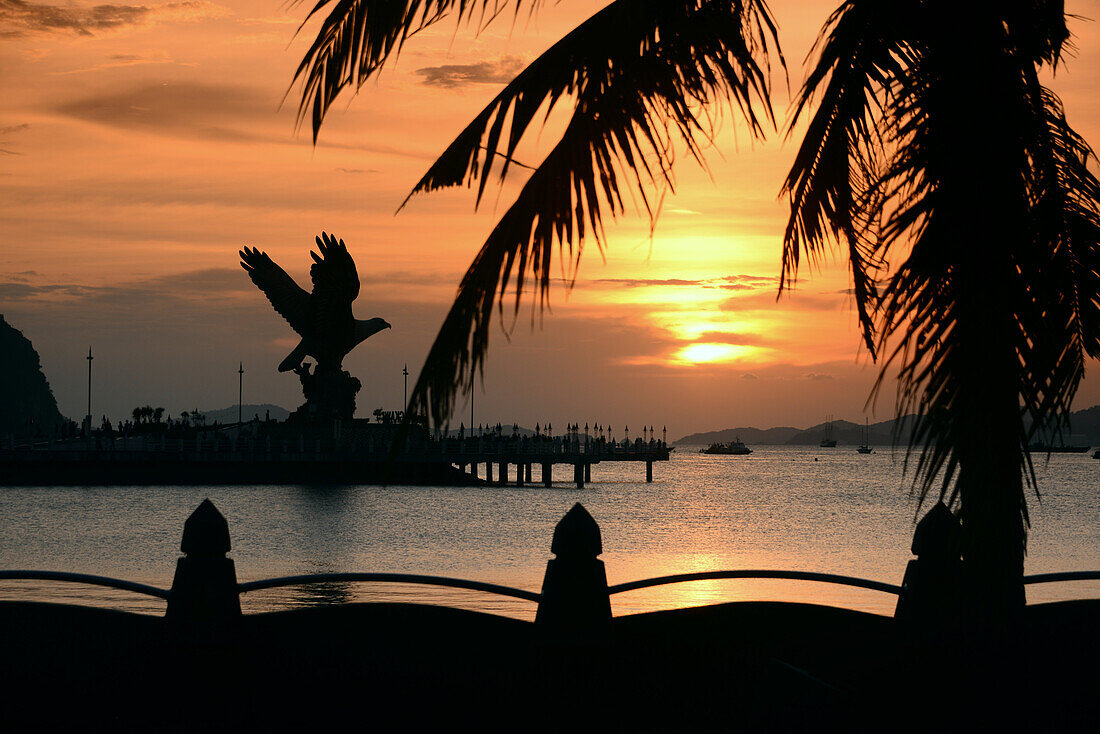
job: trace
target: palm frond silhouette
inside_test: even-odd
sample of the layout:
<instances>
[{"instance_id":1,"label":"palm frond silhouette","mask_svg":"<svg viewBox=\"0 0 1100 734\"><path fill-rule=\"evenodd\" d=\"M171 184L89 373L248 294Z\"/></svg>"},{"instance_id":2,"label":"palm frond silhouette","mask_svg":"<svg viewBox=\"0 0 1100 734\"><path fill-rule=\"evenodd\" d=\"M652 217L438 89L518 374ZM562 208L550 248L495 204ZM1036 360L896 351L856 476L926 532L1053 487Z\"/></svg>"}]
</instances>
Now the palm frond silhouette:
<instances>
[{"instance_id":1,"label":"palm frond silhouette","mask_svg":"<svg viewBox=\"0 0 1100 734\"><path fill-rule=\"evenodd\" d=\"M965 557L975 577L974 603L981 613L1006 613L1023 602L1022 572L1028 517L1024 488L1034 477L1026 446L1032 433L1063 428L1087 358L1100 356L1100 186L1089 168L1093 150L1069 125L1059 99L1039 81L1039 69L1060 63L1069 37L1063 5L1053 0L953 3L942 0L846 0L831 14L811 55L816 59L792 108L788 131L808 117L808 126L782 190L792 205L782 253L782 288L791 287L803 256L813 263L833 244L847 250L863 342L882 366L876 394L889 367L898 371L897 412L917 414L908 441L922 498L931 490L957 505L967 538ZM759 139L773 126L770 58L785 68L771 11L763 0L615 0L577 27L526 68L469 124L431 167L409 195L455 186L476 186L479 204L492 177L502 182L540 108L573 105L564 131L492 231L466 273L409 399L409 411L446 424L458 393L471 390L488 348L490 320L512 294L516 310L527 292L540 307L547 304L555 253L577 268L587 238L603 248L603 219L624 214L624 194L636 196L652 217L656 187L670 186L676 144L700 162L712 131L708 104L727 102ZM309 17L329 12L295 76L304 83L299 119L312 121L314 140L333 99L376 74L419 31L446 18L481 29L502 13L538 12L540 0L319 0Z\"/></svg>"},{"instance_id":2,"label":"palm frond silhouette","mask_svg":"<svg viewBox=\"0 0 1100 734\"><path fill-rule=\"evenodd\" d=\"M898 366L897 415L916 414L908 439L922 500L930 490L958 508L964 531L964 556L973 578L970 601L983 617L1005 612L1023 604L1022 574L1028 516L1024 485L1035 480L1027 445L1037 431L1062 430L1087 357L1100 355L1100 188L1087 163L1095 154L1067 122L1060 100L1039 81L1039 69L1060 62L1069 33L1060 2L1013 2L958 5L915 0L889 3L848 0L830 17L820 39L818 60L796 101L791 126L807 113L815 95L820 98L783 189L792 201L784 245L783 276L788 282L798 268L800 253L814 260L831 240L847 246L857 307L867 348L882 358L877 393L889 366Z\"/></svg>"}]
</instances>

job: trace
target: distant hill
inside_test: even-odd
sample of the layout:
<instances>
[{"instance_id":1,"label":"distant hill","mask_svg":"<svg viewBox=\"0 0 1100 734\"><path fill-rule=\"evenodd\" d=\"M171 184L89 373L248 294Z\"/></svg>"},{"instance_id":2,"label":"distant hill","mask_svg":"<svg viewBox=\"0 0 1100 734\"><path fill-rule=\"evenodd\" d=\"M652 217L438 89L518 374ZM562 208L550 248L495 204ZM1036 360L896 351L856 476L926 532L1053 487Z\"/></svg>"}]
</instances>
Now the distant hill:
<instances>
[{"instance_id":1,"label":"distant hill","mask_svg":"<svg viewBox=\"0 0 1100 734\"><path fill-rule=\"evenodd\" d=\"M673 442L674 445L708 445L712 443L726 443L739 438L748 444L782 445L795 436L801 433L801 429L790 427L779 427L767 429L761 429L750 427L741 427L707 432L693 433Z\"/></svg>"},{"instance_id":2,"label":"distant hill","mask_svg":"<svg viewBox=\"0 0 1100 734\"><path fill-rule=\"evenodd\" d=\"M825 422L806 429L783 427L764 429L752 427L742 427L689 434L675 441L673 445L705 445L728 442L738 437L748 445L818 445L825 434ZM1083 436L1089 445L1100 445L1100 405L1070 413L1071 426L1069 432L1076 436ZM859 445L864 426L850 421L833 421L833 437L837 439L838 445ZM892 443L895 419L868 424L868 440L871 445L888 445ZM908 416L900 420L907 420Z\"/></svg>"},{"instance_id":3,"label":"distant hill","mask_svg":"<svg viewBox=\"0 0 1100 734\"><path fill-rule=\"evenodd\" d=\"M739 438L747 444L766 445L818 445L825 434L825 423L806 429L790 427L780 427L765 429L750 427L743 427L691 434L675 441L675 445L708 445L712 443L724 443ZM849 421L834 421L832 434L837 440L839 445L858 445L861 441L863 426ZM869 425L869 443L876 445L883 445L891 443L891 432L894 420Z\"/></svg>"},{"instance_id":4,"label":"distant hill","mask_svg":"<svg viewBox=\"0 0 1100 734\"><path fill-rule=\"evenodd\" d=\"M1100 405L1071 413L1070 420L1070 427L1069 432L1073 434L1084 434L1089 440L1092 445L1100 445Z\"/></svg>"},{"instance_id":5,"label":"distant hill","mask_svg":"<svg viewBox=\"0 0 1100 734\"><path fill-rule=\"evenodd\" d=\"M264 420L269 412L272 419L283 421L289 416L290 412L285 408L272 404L244 404L241 408L241 413L245 421L251 420L254 416L258 416L260 420ZM238 418L238 406L234 405L223 409L199 411L206 419L206 424L209 425L215 421L221 424L236 423Z\"/></svg>"},{"instance_id":6,"label":"distant hill","mask_svg":"<svg viewBox=\"0 0 1100 734\"><path fill-rule=\"evenodd\" d=\"M0 436L11 434L23 436L41 433L48 435L53 433L55 427L66 421L58 409L55 397L42 371L39 356L32 344L21 332L13 327L0 315L0 373Z\"/></svg>"},{"instance_id":7,"label":"distant hill","mask_svg":"<svg viewBox=\"0 0 1100 734\"><path fill-rule=\"evenodd\" d=\"M832 437L837 440L838 445L860 445L865 425L848 421L838 420L833 422ZM890 420L867 425L868 443L872 445L890 445L893 440L894 420ZM782 443L789 445L818 445L825 434L825 423L821 423L798 433Z\"/></svg>"}]
</instances>

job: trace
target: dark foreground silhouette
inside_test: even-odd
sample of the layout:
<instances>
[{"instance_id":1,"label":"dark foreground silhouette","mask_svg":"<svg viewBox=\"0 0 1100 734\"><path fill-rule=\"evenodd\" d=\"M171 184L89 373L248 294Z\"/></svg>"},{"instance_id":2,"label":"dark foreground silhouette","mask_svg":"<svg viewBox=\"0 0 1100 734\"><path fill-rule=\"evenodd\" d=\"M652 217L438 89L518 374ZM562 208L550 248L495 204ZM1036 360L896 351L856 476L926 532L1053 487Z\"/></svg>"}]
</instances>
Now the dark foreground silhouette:
<instances>
[{"instance_id":1,"label":"dark foreground silhouette","mask_svg":"<svg viewBox=\"0 0 1100 734\"><path fill-rule=\"evenodd\" d=\"M0 601L0 729L547 731L1086 731L1093 724L1100 600L1028 606L1009 629L944 623L943 610L910 603L895 618L803 603L744 602L612 618L596 522L579 504L556 527L535 623L433 605L348 603L242 616L238 595L268 582L237 585L226 522L207 499L187 521L165 618L64 605ZM913 565L925 564L925 547L937 540L926 523ZM902 599L931 587L907 571Z\"/></svg>"},{"instance_id":2,"label":"dark foreground silhouette","mask_svg":"<svg viewBox=\"0 0 1100 734\"><path fill-rule=\"evenodd\" d=\"M316 731L342 725L363 729L476 728L514 731L849 730L872 731L1014 730L1086 730L1095 723L1097 601L1029 606L1019 632L1002 647L937 636L919 642L900 634L892 619L852 611L788 603L739 603L615 618L605 640L572 643L545 637L533 623L446 608L403 604L351 604L245 616L229 629L189 630L154 617L57 605L6 602L1 605L3 729L100 726L153 730L276 729L290 725Z\"/></svg>"}]
</instances>

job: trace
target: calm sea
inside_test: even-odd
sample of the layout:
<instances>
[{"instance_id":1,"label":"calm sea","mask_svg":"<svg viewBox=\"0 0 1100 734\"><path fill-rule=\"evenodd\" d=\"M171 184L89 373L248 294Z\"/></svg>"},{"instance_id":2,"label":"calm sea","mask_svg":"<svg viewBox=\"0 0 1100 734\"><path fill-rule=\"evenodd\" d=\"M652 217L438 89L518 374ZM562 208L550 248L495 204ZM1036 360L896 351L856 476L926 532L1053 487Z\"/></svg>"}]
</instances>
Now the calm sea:
<instances>
[{"instance_id":1,"label":"calm sea","mask_svg":"<svg viewBox=\"0 0 1100 734\"><path fill-rule=\"evenodd\" d=\"M350 571L408 572L475 579L539 591L555 524L576 501L584 504L601 526L608 580L611 584L666 574L735 568L807 570L847 575L900 584L907 561L917 506L902 475L902 454L885 447L861 456L851 446L828 449L758 446L751 456L705 456L688 447L678 448L670 462L655 464L655 482L646 484L642 464L595 465L591 482L581 491L571 485L469 488L341 486L335 487L116 487L0 489L0 568L64 570L111 576L166 587L171 583L184 520L205 496L211 498L229 521L238 578L243 581L293 574ZM1065 454L1037 463L1041 501L1030 495L1032 517L1027 573L1100 569L1100 462L1085 454ZM618 614L747 599L809 601L891 614L897 598L883 593L797 581L744 580L684 583L615 595L612 608ZM443 603L524 618L533 618L534 604L471 592L401 585L331 584L254 592L241 597L246 612L337 602L385 600ZM163 613L163 601L124 592L58 583L0 582L0 598L80 603L155 614ZM1073 582L1029 587L1029 601L1100 597L1100 582ZM559 466L561 480L573 473Z\"/></svg>"}]
</instances>

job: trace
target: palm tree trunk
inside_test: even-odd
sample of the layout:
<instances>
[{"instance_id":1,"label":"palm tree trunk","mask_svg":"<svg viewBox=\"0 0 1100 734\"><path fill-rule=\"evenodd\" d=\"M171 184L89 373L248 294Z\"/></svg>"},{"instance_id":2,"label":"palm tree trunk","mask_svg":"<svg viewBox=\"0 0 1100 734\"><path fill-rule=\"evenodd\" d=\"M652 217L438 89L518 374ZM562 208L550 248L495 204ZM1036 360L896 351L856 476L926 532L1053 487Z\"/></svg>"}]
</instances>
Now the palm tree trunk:
<instances>
[{"instance_id":1,"label":"palm tree trunk","mask_svg":"<svg viewBox=\"0 0 1100 734\"><path fill-rule=\"evenodd\" d=\"M1026 537L1023 484L1019 459L1021 447L1019 398L1016 379L1019 367L1009 330L1004 311L976 295L967 300L979 301L962 312L958 327L966 333L960 341L970 353L959 361L969 366L960 380L962 402L955 417L957 435L956 448L960 463L958 482L967 582L965 611L972 620L997 626L1011 622L1025 602L1022 580ZM975 282L967 289L978 295L988 293Z\"/></svg>"},{"instance_id":2,"label":"palm tree trunk","mask_svg":"<svg viewBox=\"0 0 1100 734\"><path fill-rule=\"evenodd\" d=\"M1017 348L1019 329L1016 315L1029 298L1014 261L1027 251L1026 191L1021 173L1028 164L1020 143L1022 127L1028 117L1017 65L1008 48L994 3L975 12L956 14L937 35L933 76L941 87L929 122L940 129L930 137L938 156L940 212L953 236L945 274L955 305L957 339L953 339L950 362L956 395L950 430L959 467L957 487L964 538L964 560L968 577L966 612L979 623L999 627L1013 619L1024 603L1022 579L1026 537L1026 508L1022 475L1020 390L1022 369Z\"/></svg>"}]
</instances>

